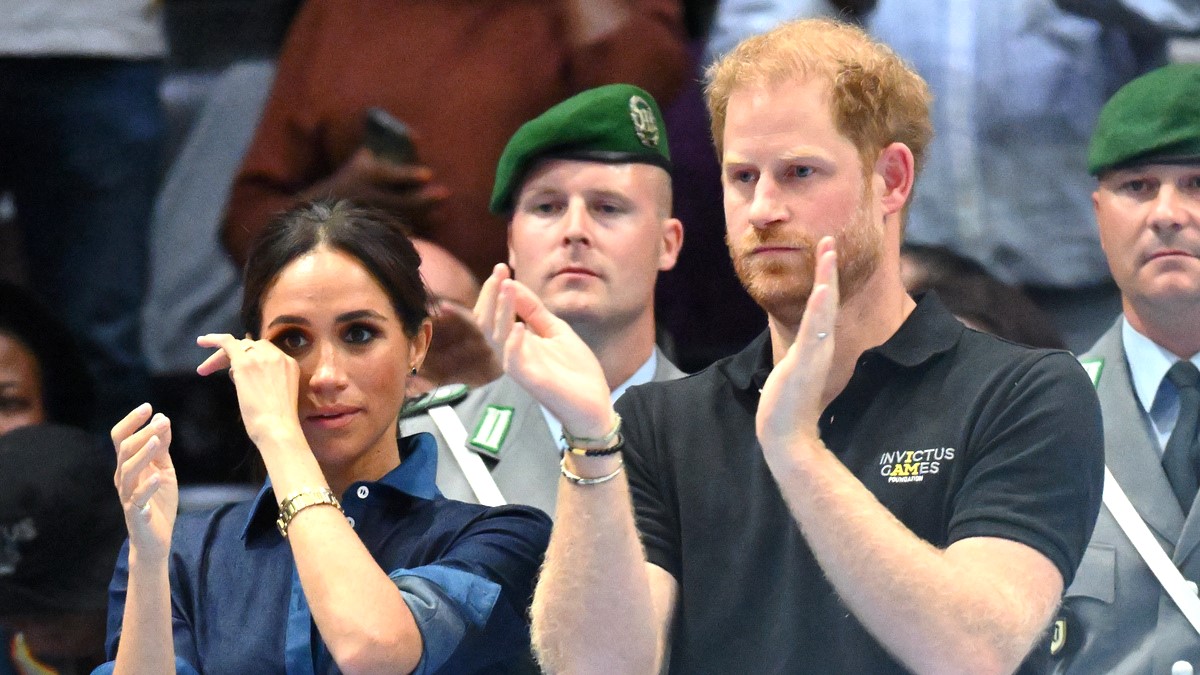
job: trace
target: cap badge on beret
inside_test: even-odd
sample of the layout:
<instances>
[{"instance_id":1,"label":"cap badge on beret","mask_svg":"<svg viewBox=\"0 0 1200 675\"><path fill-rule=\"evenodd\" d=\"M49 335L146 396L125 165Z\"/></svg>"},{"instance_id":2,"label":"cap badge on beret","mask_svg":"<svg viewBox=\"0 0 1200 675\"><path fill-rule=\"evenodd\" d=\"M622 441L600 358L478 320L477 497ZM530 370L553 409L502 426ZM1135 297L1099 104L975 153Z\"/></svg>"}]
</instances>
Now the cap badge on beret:
<instances>
[{"instance_id":1,"label":"cap badge on beret","mask_svg":"<svg viewBox=\"0 0 1200 675\"><path fill-rule=\"evenodd\" d=\"M37 537L37 530L32 518L27 517L13 524L0 524L0 578L12 575L16 572L21 559L19 544L31 541Z\"/></svg>"},{"instance_id":2,"label":"cap badge on beret","mask_svg":"<svg viewBox=\"0 0 1200 675\"><path fill-rule=\"evenodd\" d=\"M655 118L654 109L640 96L634 95L629 98L630 115L636 135L642 144L649 148L657 148L659 142L660 132Z\"/></svg>"},{"instance_id":3,"label":"cap badge on beret","mask_svg":"<svg viewBox=\"0 0 1200 675\"><path fill-rule=\"evenodd\" d=\"M651 94L632 84L614 83L583 91L557 104L519 128L509 141L499 159L489 209L496 214L510 213L522 184L537 163L548 158L614 164L646 163L671 171L668 131L657 103Z\"/></svg>"}]
</instances>

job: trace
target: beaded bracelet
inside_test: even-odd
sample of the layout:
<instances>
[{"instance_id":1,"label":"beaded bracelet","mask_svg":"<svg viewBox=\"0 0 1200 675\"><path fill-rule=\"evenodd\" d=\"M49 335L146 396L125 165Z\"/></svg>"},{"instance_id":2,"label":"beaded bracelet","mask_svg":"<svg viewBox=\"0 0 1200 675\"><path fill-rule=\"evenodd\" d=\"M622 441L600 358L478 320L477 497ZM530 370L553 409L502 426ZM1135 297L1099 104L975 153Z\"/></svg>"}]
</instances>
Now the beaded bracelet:
<instances>
[{"instance_id":1,"label":"beaded bracelet","mask_svg":"<svg viewBox=\"0 0 1200 675\"><path fill-rule=\"evenodd\" d=\"M622 421L619 414L613 413L614 421L612 429L602 437L583 437L575 436L568 432L565 427L563 428L561 438L568 447L575 448L582 448L588 446L599 446L601 450L606 448L610 445L620 432Z\"/></svg>"},{"instance_id":2,"label":"beaded bracelet","mask_svg":"<svg viewBox=\"0 0 1200 675\"><path fill-rule=\"evenodd\" d=\"M614 471L606 475L593 478L587 478L578 476L565 467L565 457L560 462L560 467L561 475L573 484L584 486L597 485L611 480L624 470L624 460L622 459Z\"/></svg>"}]
</instances>

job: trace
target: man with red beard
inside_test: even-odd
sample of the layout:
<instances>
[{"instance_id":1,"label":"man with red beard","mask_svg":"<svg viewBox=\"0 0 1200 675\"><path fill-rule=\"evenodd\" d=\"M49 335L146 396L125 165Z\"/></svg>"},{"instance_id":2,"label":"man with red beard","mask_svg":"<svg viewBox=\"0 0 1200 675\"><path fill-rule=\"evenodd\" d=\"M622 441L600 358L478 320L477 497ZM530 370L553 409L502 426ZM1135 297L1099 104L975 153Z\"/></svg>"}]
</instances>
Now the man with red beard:
<instances>
[{"instance_id":1,"label":"man with red beard","mask_svg":"<svg viewBox=\"0 0 1200 675\"><path fill-rule=\"evenodd\" d=\"M742 352L688 378L631 388L612 410L597 365L577 338L516 281L501 282L493 340L504 343L505 369L560 419L571 446L562 463L554 533L533 603L534 647L548 672L653 673L668 659L670 673L1034 673L1046 668L1049 621L1083 554L1099 505L1102 476L1100 417L1095 395L1081 366L1066 352L1027 349L963 327L932 295L913 301L901 284L899 254L903 216L930 134L927 85L893 53L850 25L815 20L792 23L746 41L709 71L708 97L723 178L728 242L743 284L769 315L769 330Z\"/></svg>"}]
</instances>

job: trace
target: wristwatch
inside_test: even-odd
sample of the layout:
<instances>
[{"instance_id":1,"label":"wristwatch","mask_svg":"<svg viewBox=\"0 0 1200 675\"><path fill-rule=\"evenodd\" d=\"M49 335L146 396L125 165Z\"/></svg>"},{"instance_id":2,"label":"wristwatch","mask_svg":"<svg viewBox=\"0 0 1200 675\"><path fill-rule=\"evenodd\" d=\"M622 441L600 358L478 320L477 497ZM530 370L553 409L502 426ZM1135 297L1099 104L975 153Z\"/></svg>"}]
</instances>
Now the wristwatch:
<instances>
[{"instance_id":1,"label":"wristwatch","mask_svg":"<svg viewBox=\"0 0 1200 675\"><path fill-rule=\"evenodd\" d=\"M308 507L325 504L330 505L342 511L339 500L329 488L304 488L290 495L283 500L280 506L279 516L276 523L280 533L286 540L288 527L291 521L299 512Z\"/></svg>"}]
</instances>

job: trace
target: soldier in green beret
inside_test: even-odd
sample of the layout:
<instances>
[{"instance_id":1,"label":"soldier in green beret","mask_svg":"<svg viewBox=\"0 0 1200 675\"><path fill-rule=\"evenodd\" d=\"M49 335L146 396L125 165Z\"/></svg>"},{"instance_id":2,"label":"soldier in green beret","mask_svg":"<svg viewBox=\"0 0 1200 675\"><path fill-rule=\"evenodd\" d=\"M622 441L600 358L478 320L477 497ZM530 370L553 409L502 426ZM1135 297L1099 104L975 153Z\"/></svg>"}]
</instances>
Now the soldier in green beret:
<instances>
[{"instance_id":1,"label":"soldier in green beret","mask_svg":"<svg viewBox=\"0 0 1200 675\"><path fill-rule=\"evenodd\" d=\"M1093 200L1102 245L1122 298L1123 314L1081 359L1093 376L1103 413L1106 463L1115 480L1106 485L1102 510L1089 547L1057 621L1052 652L1058 672L1190 674L1200 670L1200 602L1195 591L1200 575L1200 510L1195 506L1200 458L1197 424L1200 408L1200 220L1200 64L1176 64L1158 69L1126 84L1103 107L1089 149L1088 170L1099 179Z\"/></svg>"},{"instance_id":2,"label":"soldier in green beret","mask_svg":"<svg viewBox=\"0 0 1200 675\"><path fill-rule=\"evenodd\" d=\"M683 375L655 345L654 293L658 272L674 267L684 237L681 223L671 216L671 166L666 131L658 105L648 93L633 85L613 84L586 91L558 104L520 128L507 145L500 159L490 207L495 214L508 216L509 267L500 264L482 289L476 317L493 317L500 282L512 276L534 292L548 310L579 334L599 359L613 401L631 385ZM533 505L555 513L563 426L513 379L507 375L468 394L462 389L443 389L420 405L410 408L402 424L403 432L431 431L439 441L438 486L450 498L489 504L513 502ZM481 326L488 336L493 328L486 318Z\"/></svg>"}]
</instances>

